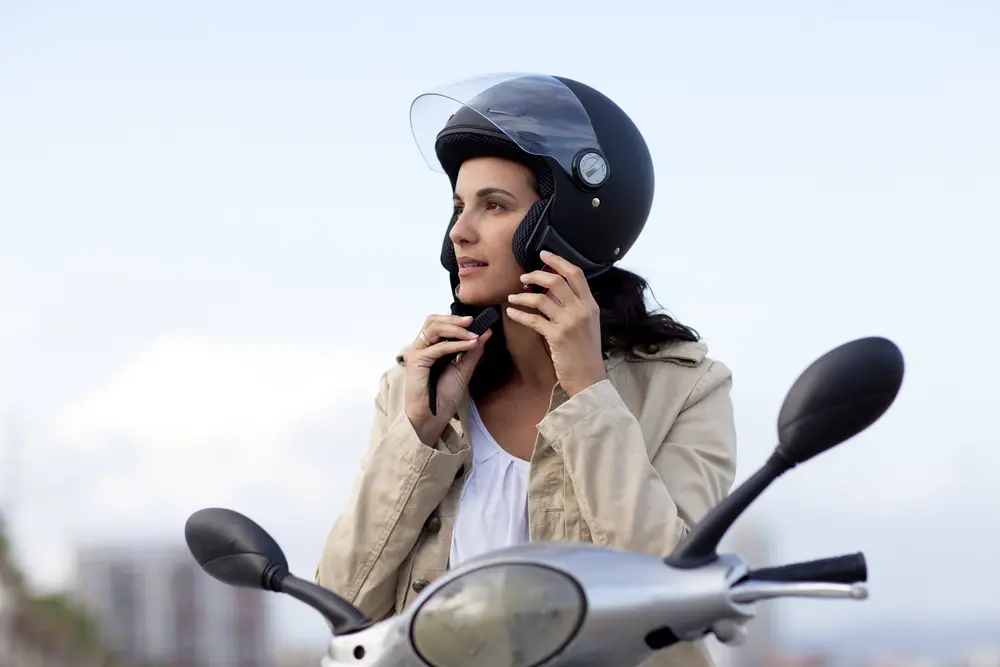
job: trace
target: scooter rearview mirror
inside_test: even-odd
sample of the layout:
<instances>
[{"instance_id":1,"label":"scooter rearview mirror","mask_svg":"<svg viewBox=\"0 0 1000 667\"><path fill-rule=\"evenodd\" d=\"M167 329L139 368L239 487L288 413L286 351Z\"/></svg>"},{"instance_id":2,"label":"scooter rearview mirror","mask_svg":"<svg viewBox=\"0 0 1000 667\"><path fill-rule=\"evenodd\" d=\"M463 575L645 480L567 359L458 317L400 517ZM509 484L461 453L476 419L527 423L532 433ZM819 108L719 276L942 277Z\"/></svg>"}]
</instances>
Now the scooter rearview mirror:
<instances>
[{"instance_id":1,"label":"scooter rearview mirror","mask_svg":"<svg viewBox=\"0 0 1000 667\"><path fill-rule=\"evenodd\" d=\"M832 350L817 360L802 373L787 394L778 417L778 446L775 452L795 464L803 463L862 432L881 417L893 403L901 387L904 373L904 362L901 350L892 342L882 337L869 337L850 342Z\"/></svg>"},{"instance_id":2,"label":"scooter rearview mirror","mask_svg":"<svg viewBox=\"0 0 1000 667\"><path fill-rule=\"evenodd\" d=\"M365 627L371 622L361 611L332 591L290 573L285 555L279 545L263 528L247 517L237 512L222 508L205 508L189 516L185 526L185 538L192 555L206 573L228 585L286 594L305 603L322 614L326 618L335 634L345 634Z\"/></svg>"},{"instance_id":3,"label":"scooter rearview mirror","mask_svg":"<svg viewBox=\"0 0 1000 667\"><path fill-rule=\"evenodd\" d=\"M185 538L189 549L195 559L205 572L214 578L232 586L271 590L265 576L276 570L288 571L287 559L278 544L264 529L247 517L231 510L220 508L206 508L196 512L189 517L185 525Z\"/></svg>"},{"instance_id":4,"label":"scooter rearview mirror","mask_svg":"<svg viewBox=\"0 0 1000 667\"><path fill-rule=\"evenodd\" d=\"M801 374L787 394L778 418L778 446L763 466L717 505L694 527L665 561L668 565L684 569L698 567L716 559L718 546L728 529L753 501L778 477L786 471L858 434L877 420L891 406L901 386L904 370L903 357L898 347L886 338L870 337L856 340L837 347L816 360Z\"/></svg>"}]
</instances>

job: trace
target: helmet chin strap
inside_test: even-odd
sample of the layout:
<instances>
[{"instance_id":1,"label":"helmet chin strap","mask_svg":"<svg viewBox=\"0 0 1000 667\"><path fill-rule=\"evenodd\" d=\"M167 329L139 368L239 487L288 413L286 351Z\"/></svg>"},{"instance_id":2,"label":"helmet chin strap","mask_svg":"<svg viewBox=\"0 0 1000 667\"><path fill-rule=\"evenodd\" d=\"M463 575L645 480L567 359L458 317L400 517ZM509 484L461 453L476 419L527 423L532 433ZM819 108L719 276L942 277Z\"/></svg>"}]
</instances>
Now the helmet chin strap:
<instances>
[{"instance_id":1,"label":"helmet chin strap","mask_svg":"<svg viewBox=\"0 0 1000 667\"><path fill-rule=\"evenodd\" d=\"M429 370L428 383L428 392L429 408L432 415L436 416L438 404L437 397L437 387L439 379L450 363L457 359L457 353L452 353L437 359ZM481 335L498 324L501 320L499 308L490 306L482 310L473 320L468 329L472 333ZM451 305L451 314L456 315L468 314L469 307L461 302L457 294L459 281L457 273L451 273L450 277L455 298Z\"/></svg>"}]
</instances>

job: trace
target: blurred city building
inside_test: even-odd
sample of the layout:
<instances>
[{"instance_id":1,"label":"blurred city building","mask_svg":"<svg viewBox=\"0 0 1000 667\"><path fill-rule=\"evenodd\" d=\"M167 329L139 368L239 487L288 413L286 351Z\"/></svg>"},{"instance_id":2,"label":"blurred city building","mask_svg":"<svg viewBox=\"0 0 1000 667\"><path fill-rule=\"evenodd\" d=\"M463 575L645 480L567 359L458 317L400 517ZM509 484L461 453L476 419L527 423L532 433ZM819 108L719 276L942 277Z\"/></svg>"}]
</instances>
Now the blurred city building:
<instances>
[{"instance_id":1,"label":"blurred city building","mask_svg":"<svg viewBox=\"0 0 1000 667\"><path fill-rule=\"evenodd\" d=\"M95 546L78 549L77 574L73 594L95 618L108 642L119 655L131 661L182 667L220 667L227 664L245 667L271 667L271 626L268 611L267 592L227 586L204 573L185 548L166 548L152 544L139 546Z\"/></svg>"},{"instance_id":2,"label":"blurred city building","mask_svg":"<svg viewBox=\"0 0 1000 667\"><path fill-rule=\"evenodd\" d=\"M116 660L94 631L86 615L61 593L37 595L30 588L23 573L14 560L6 526L4 513L0 510L0 667L141 667Z\"/></svg>"}]
</instances>

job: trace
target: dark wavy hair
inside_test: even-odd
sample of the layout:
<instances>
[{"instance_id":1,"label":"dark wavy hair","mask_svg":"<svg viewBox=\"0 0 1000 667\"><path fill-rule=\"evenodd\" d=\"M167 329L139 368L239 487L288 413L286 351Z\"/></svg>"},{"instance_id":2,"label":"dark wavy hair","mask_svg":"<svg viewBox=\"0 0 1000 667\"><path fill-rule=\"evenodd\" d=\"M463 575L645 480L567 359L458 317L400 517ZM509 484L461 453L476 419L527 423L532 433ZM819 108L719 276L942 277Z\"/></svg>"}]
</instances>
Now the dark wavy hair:
<instances>
[{"instance_id":1,"label":"dark wavy hair","mask_svg":"<svg viewBox=\"0 0 1000 667\"><path fill-rule=\"evenodd\" d=\"M680 323L666 313L656 301L645 279L635 273L616 267L612 268L589 281L590 289L600 309L600 320L602 340L602 352L606 358L613 352L620 352L628 358L635 359L635 351L651 352L661 345L682 341L694 342L699 340L699 334L693 329ZM493 327L493 334L470 381L469 389L473 399L481 399L501 387L512 377L514 369L513 362L507 350L502 321ZM456 315L477 315L482 307L472 307L457 303L451 308ZM649 309L646 299L648 290L656 308Z\"/></svg>"}]
</instances>

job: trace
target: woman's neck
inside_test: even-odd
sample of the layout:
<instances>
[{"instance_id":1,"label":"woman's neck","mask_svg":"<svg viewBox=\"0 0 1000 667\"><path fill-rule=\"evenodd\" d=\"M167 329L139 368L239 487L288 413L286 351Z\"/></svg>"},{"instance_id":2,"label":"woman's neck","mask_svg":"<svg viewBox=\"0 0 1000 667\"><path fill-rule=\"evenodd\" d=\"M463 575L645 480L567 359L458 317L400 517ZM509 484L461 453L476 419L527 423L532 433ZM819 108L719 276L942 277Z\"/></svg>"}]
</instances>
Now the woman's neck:
<instances>
[{"instance_id":1,"label":"woman's neck","mask_svg":"<svg viewBox=\"0 0 1000 667\"><path fill-rule=\"evenodd\" d=\"M514 366L514 382L528 389L535 389L550 392L556 383L557 379L548 348L543 337L533 330L510 319L504 311L503 316L503 328L506 345Z\"/></svg>"}]
</instances>

